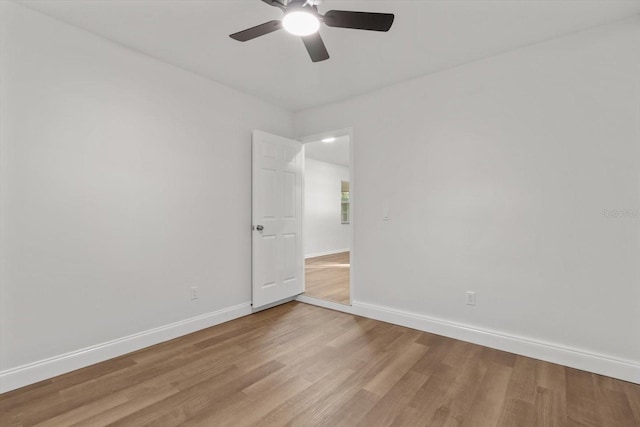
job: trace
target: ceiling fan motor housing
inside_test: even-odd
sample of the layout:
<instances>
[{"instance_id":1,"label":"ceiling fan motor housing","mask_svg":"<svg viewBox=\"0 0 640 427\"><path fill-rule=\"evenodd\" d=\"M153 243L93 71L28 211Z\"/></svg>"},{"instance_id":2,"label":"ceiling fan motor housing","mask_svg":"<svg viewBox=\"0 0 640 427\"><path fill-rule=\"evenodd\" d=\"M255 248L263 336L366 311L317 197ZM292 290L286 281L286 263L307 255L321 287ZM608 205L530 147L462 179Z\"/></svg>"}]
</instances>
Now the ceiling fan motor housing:
<instances>
[{"instance_id":1,"label":"ceiling fan motor housing","mask_svg":"<svg viewBox=\"0 0 640 427\"><path fill-rule=\"evenodd\" d=\"M286 6L284 10L285 14L296 11L301 11L310 12L318 15L317 5L310 3L305 0L291 0Z\"/></svg>"}]
</instances>

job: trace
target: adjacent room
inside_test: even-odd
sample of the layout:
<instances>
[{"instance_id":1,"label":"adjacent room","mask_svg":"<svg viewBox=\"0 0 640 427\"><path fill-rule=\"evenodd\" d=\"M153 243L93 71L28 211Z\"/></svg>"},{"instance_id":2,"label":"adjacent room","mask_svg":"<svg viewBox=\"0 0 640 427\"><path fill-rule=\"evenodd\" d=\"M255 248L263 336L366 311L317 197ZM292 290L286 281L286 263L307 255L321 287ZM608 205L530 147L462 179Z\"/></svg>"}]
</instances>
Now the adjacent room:
<instances>
[{"instance_id":1,"label":"adjacent room","mask_svg":"<svg viewBox=\"0 0 640 427\"><path fill-rule=\"evenodd\" d=\"M612 426L640 426L640 0L0 0L0 426Z\"/></svg>"},{"instance_id":2,"label":"adjacent room","mask_svg":"<svg viewBox=\"0 0 640 427\"><path fill-rule=\"evenodd\" d=\"M305 295L343 304L350 305L350 253L352 233L351 228L350 153L349 134L337 137L331 136L305 143L304 224L305 288Z\"/></svg>"}]
</instances>

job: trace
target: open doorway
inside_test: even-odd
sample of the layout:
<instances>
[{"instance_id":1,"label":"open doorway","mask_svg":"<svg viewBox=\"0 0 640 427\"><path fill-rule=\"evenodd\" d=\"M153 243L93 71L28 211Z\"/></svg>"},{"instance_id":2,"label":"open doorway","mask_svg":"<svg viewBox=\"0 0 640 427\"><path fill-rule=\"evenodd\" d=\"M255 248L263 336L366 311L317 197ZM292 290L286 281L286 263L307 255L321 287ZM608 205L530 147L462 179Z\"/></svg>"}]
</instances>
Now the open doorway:
<instances>
[{"instance_id":1,"label":"open doorway","mask_svg":"<svg viewBox=\"0 0 640 427\"><path fill-rule=\"evenodd\" d=\"M351 138L348 133L335 136L330 134L305 141L304 228L305 282L305 295L311 297L342 304L349 305L351 300L351 286L352 204L351 165Z\"/></svg>"}]
</instances>

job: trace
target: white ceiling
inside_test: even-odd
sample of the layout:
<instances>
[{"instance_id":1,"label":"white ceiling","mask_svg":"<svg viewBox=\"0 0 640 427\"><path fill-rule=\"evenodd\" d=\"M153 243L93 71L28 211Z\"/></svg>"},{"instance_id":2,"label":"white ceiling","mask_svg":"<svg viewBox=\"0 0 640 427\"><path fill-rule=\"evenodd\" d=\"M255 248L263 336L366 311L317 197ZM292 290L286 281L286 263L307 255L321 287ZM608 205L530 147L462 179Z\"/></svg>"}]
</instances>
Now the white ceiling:
<instances>
[{"instance_id":1,"label":"white ceiling","mask_svg":"<svg viewBox=\"0 0 640 427\"><path fill-rule=\"evenodd\" d=\"M334 9L385 12L395 13L396 18L390 33L382 33L323 27L321 32L331 56L329 60L315 64L311 62L302 43L298 38L281 31L244 43L229 39L229 34L282 16L281 11L258 0L17 0L32 8L127 46L293 111L329 103L371 91L388 85L537 42L628 17L640 13L640 0L354 0L325 0L319 9L321 13Z\"/></svg>"},{"instance_id":2,"label":"white ceiling","mask_svg":"<svg viewBox=\"0 0 640 427\"><path fill-rule=\"evenodd\" d=\"M331 143L325 143L321 141L309 142L305 144L305 157L313 159L336 164L349 167L350 163L350 155L349 136L341 136Z\"/></svg>"}]
</instances>

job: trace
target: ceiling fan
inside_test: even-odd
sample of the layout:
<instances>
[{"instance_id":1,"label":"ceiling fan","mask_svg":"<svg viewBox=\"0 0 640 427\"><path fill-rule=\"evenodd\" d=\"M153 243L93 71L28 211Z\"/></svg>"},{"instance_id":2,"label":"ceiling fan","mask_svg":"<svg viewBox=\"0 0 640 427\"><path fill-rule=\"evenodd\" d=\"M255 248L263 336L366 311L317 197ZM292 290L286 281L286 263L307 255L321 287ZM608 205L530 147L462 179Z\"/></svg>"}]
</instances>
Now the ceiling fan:
<instances>
[{"instance_id":1,"label":"ceiling fan","mask_svg":"<svg viewBox=\"0 0 640 427\"><path fill-rule=\"evenodd\" d=\"M318 31L321 22L330 27L336 27L385 32L389 30L394 20L394 14L332 10L322 15L318 12L317 6L321 0L261 0L266 4L280 8L284 13L284 17L280 20L273 20L230 35L233 39L243 42L265 35L283 28L290 33L301 37L308 52L313 62L323 61L330 58L328 52Z\"/></svg>"}]
</instances>

